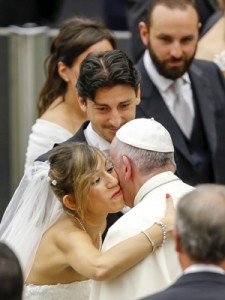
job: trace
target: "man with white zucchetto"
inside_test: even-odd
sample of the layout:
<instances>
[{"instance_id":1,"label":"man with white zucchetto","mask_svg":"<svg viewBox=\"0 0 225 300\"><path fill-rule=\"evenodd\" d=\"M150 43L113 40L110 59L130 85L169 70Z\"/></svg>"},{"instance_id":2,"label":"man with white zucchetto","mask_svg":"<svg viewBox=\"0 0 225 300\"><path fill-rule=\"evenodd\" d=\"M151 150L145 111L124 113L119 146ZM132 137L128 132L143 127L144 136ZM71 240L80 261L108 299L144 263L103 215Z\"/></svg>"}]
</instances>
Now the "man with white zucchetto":
<instances>
[{"instance_id":1,"label":"man with white zucchetto","mask_svg":"<svg viewBox=\"0 0 225 300\"><path fill-rule=\"evenodd\" d=\"M174 160L174 147L169 132L159 123L152 119L147 119L141 118L130 121L121 127L117 132L110 146L110 153L115 169L118 174L119 180L126 204L132 209L119 219L109 230L106 236L102 249L103 252L125 239L132 236L146 228L147 221L152 220L152 224L159 221L163 215L166 207L165 196L168 193L173 197L175 206L180 197L194 189L186 184L174 175L176 168ZM127 300L138 299L154 293L165 288L177 279L182 272L175 249L173 239L171 238L165 239L163 245L133 268L123 274L115 279L102 282L94 282L90 298L92 300L109 300L120 299ZM167 231L163 227L162 231Z\"/></svg>"}]
</instances>

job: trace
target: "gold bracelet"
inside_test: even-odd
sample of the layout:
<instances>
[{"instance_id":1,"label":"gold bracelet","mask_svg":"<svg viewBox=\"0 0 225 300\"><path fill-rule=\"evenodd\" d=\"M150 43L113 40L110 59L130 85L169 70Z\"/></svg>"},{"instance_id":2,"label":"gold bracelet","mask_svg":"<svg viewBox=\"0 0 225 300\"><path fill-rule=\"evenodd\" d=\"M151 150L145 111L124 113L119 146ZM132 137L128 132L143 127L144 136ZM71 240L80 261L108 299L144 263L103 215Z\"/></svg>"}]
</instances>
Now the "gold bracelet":
<instances>
[{"instance_id":1,"label":"gold bracelet","mask_svg":"<svg viewBox=\"0 0 225 300\"><path fill-rule=\"evenodd\" d=\"M155 244L151 238L147 233L146 231L141 231L141 233L143 233L149 241L152 247L152 254L155 250Z\"/></svg>"}]
</instances>

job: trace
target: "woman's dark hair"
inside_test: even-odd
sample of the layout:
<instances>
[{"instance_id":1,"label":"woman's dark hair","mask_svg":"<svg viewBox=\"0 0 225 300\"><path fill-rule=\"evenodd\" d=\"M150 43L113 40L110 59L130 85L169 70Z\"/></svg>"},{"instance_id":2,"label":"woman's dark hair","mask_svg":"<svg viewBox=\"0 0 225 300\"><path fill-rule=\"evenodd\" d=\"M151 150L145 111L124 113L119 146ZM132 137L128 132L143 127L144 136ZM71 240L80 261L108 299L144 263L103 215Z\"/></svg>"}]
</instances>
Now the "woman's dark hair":
<instances>
[{"instance_id":1,"label":"woman's dark hair","mask_svg":"<svg viewBox=\"0 0 225 300\"><path fill-rule=\"evenodd\" d=\"M58 67L57 65L59 61L63 62L67 67L71 67L77 58L91 46L105 39L109 41L114 49L116 45L115 39L111 31L102 24L96 21L86 18L74 17L63 22L60 28L59 33L54 39L51 45L50 54L45 61L46 77L47 75L46 81L41 91L37 105L39 118L44 113L57 97L64 95L67 88L67 83L58 75Z\"/></svg>"}]
</instances>

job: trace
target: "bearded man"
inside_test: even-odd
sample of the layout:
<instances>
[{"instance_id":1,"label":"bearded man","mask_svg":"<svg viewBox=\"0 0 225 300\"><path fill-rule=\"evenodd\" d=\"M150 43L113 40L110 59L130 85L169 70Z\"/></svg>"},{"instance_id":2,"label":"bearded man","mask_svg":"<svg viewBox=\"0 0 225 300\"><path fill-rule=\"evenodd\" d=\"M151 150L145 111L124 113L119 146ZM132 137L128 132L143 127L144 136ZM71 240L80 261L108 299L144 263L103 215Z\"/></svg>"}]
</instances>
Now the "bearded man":
<instances>
[{"instance_id":1,"label":"bearded man","mask_svg":"<svg viewBox=\"0 0 225 300\"><path fill-rule=\"evenodd\" d=\"M137 110L136 118L148 118L153 117L165 127L171 135L175 148L175 158L178 176L185 182L191 185L202 183L225 183L225 162L224 158L225 152L225 81L221 72L214 63L194 59L198 40L198 34L200 25L196 8L193 0L152 0L149 6L145 22L139 22L140 36L146 48L144 55L136 65L141 74L141 102Z\"/></svg>"}]
</instances>

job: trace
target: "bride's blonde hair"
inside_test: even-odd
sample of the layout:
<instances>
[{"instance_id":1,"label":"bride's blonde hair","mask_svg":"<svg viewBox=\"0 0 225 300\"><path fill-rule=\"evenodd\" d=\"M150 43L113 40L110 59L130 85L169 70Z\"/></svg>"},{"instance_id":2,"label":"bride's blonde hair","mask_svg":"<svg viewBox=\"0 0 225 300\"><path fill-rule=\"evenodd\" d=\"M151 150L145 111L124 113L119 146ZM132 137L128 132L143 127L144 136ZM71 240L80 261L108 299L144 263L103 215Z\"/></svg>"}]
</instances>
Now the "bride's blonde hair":
<instances>
[{"instance_id":1,"label":"bride's blonde hair","mask_svg":"<svg viewBox=\"0 0 225 300\"><path fill-rule=\"evenodd\" d=\"M76 214L80 219L84 221L85 212L88 195L90 188L93 182L94 175L96 174L99 161L99 159L103 159L103 155L101 151L84 143L73 142L59 146L54 149L49 157L50 167L49 175L51 187L58 199L62 202L64 195L71 195L75 202L76 210ZM65 211L69 209L64 206ZM74 211L70 211L70 213L74 214Z\"/></svg>"}]
</instances>

